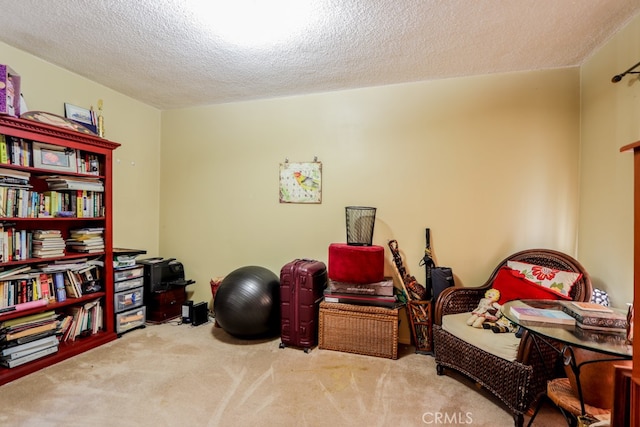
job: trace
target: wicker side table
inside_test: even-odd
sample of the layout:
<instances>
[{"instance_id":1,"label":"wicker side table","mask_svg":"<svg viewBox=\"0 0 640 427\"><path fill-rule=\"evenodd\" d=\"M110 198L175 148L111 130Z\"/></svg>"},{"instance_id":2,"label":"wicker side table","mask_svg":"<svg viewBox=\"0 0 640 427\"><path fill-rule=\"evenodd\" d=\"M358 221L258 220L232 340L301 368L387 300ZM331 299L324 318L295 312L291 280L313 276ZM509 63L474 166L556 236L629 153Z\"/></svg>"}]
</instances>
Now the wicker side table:
<instances>
[{"instance_id":1,"label":"wicker side table","mask_svg":"<svg viewBox=\"0 0 640 427\"><path fill-rule=\"evenodd\" d=\"M320 303L319 318L319 348L386 358L397 359L398 337L398 309L361 305L355 305L340 303L329 303L324 301Z\"/></svg>"}]
</instances>

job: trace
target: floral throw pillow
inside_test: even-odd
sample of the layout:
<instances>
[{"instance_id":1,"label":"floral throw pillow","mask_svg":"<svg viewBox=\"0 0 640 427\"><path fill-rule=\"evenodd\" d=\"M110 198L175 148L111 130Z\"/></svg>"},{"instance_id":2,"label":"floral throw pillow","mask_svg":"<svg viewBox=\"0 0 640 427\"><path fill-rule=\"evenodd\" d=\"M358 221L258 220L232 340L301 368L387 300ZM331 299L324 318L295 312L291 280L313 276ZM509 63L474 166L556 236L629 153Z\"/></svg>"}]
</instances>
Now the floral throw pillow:
<instances>
[{"instance_id":1,"label":"floral throw pillow","mask_svg":"<svg viewBox=\"0 0 640 427\"><path fill-rule=\"evenodd\" d=\"M559 270L543 266L515 261L508 261L507 266L512 269L517 271L521 274L528 280L541 286L545 287L563 297L567 299L570 298L569 292L576 281L582 277L582 274L578 273Z\"/></svg>"}]
</instances>

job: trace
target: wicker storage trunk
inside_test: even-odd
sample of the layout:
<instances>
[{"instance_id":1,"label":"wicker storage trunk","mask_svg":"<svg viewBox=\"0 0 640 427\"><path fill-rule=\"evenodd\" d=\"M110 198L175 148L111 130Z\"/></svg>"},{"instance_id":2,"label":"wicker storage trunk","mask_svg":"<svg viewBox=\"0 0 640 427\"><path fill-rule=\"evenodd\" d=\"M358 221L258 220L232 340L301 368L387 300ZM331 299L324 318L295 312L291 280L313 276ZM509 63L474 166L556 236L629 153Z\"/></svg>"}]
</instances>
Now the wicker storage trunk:
<instances>
[{"instance_id":1,"label":"wicker storage trunk","mask_svg":"<svg viewBox=\"0 0 640 427\"><path fill-rule=\"evenodd\" d=\"M397 359L398 329L398 309L339 303L331 303L323 301L320 305L319 316L319 348L393 359Z\"/></svg>"}]
</instances>

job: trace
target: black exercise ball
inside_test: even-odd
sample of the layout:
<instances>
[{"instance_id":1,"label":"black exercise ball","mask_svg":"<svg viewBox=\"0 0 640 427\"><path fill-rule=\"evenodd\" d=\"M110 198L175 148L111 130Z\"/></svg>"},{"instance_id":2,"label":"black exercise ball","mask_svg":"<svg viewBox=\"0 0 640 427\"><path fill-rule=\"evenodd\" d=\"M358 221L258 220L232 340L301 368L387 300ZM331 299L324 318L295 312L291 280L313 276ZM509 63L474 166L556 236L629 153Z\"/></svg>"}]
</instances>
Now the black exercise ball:
<instances>
[{"instance_id":1,"label":"black exercise ball","mask_svg":"<svg viewBox=\"0 0 640 427\"><path fill-rule=\"evenodd\" d=\"M280 320L279 276L267 269L259 266L247 266L236 269L223 279L216 293L214 300L214 309L216 321L221 328L231 335L242 337L255 337L279 334Z\"/></svg>"}]
</instances>

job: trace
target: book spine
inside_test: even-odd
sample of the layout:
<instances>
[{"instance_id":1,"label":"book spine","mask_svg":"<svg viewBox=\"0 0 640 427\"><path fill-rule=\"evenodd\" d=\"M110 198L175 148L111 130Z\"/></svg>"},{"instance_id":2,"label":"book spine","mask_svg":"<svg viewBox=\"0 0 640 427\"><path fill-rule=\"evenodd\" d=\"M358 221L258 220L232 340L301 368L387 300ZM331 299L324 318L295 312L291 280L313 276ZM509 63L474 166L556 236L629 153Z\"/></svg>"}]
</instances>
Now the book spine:
<instances>
[{"instance_id":1,"label":"book spine","mask_svg":"<svg viewBox=\"0 0 640 427\"><path fill-rule=\"evenodd\" d=\"M62 302L66 301L67 297L66 292L63 273L57 272L53 276L56 293L56 299L58 302Z\"/></svg>"},{"instance_id":2,"label":"book spine","mask_svg":"<svg viewBox=\"0 0 640 427\"><path fill-rule=\"evenodd\" d=\"M0 163L4 164L8 164L9 162L8 155L7 142L5 136L0 134Z\"/></svg>"}]
</instances>

